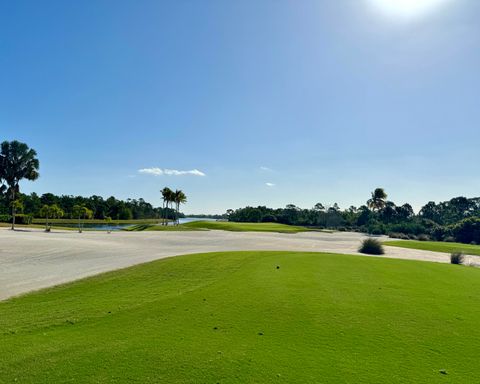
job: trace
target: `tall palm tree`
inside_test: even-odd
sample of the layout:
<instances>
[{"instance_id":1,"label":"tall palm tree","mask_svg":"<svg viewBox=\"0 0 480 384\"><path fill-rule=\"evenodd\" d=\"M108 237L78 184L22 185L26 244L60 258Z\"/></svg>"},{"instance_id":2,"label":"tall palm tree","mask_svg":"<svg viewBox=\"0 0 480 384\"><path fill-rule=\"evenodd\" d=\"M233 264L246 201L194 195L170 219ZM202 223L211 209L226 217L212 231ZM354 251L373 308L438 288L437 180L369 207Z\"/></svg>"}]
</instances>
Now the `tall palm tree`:
<instances>
[{"instance_id":1,"label":"tall palm tree","mask_svg":"<svg viewBox=\"0 0 480 384\"><path fill-rule=\"evenodd\" d=\"M173 197L174 193L170 188L166 187L164 187L161 191L163 203L162 215L163 217L163 225L168 225L167 218L168 220L168 212L169 204L174 200Z\"/></svg>"},{"instance_id":2,"label":"tall palm tree","mask_svg":"<svg viewBox=\"0 0 480 384\"><path fill-rule=\"evenodd\" d=\"M171 212L173 216L175 212L174 203L175 205L175 193L173 190L169 190L168 197L168 202L170 205L170 212ZM167 224L168 226L168 221Z\"/></svg>"},{"instance_id":3,"label":"tall palm tree","mask_svg":"<svg viewBox=\"0 0 480 384\"><path fill-rule=\"evenodd\" d=\"M162 196L162 208L160 217L162 220L162 225L164 225L165 210L166 198L166 187L161 190L160 191L160 192Z\"/></svg>"},{"instance_id":4,"label":"tall palm tree","mask_svg":"<svg viewBox=\"0 0 480 384\"><path fill-rule=\"evenodd\" d=\"M5 141L1 143L0 156L0 179L4 180L8 186L7 192L12 203L12 225L11 229L15 230L15 224L16 208L17 204L13 204L20 192L19 183L22 179L35 180L39 177L39 162L36 151L30 148L24 143L13 141L11 142Z\"/></svg>"},{"instance_id":5,"label":"tall palm tree","mask_svg":"<svg viewBox=\"0 0 480 384\"><path fill-rule=\"evenodd\" d=\"M178 226L179 222L179 212L180 204L183 204L187 202L187 198L183 191L179 190L176 190L174 193L174 201L176 205L176 223Z\"/></svg>"},{"instance_id":6,"label":"tall palm tree","mask_svg":"<svg viewBox=\"0 0 480 384\"><path fill-rule=\"evenodd\" d=\"M44 204L46 205L43 205L39 212L40 216L46 218L45 225L45 231L49 233L51 229L51 225L49 225L49 219L54 219L63 217L64 213L64 211L55 204L51 205L50 205Z\"/></svg>"},{"instance_id":7,"label":"tall palm tree","mask_svg":"<svg viewBox=\"0 0 480 384\"><path fill-rule=\"evenodd\" d=\"M386 203L387 195L383 188L376 188L374 192L373 191L371 195L372 197L367 202L368 207L374 211L378 211L382 209L386 206Z\"/></svg>"},{"instance_id":8,"label":"tall palm tree","mask_svg":"<svg viewBox=\"0 0 480 384\"><path fill-rule=\"evenodd\" d=\"M83 222L85 219L89 219L93 218L93 211L89 209L85 206L83 204L81 205L75 205L72 210L72 214L73 216L78 218L78 227L79 233L82 233L83 229Z\"/></svg>"}]
</instances>

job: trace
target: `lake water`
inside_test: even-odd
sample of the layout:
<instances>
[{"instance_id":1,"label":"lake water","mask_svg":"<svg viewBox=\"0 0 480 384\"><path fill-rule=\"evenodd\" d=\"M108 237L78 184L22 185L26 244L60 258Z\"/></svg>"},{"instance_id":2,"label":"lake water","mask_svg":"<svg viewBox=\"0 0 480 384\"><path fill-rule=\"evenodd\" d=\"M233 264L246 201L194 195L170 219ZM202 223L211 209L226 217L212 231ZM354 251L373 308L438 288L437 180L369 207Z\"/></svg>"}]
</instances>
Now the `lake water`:
<instances>
[{"instance_id":1,"label":"lake water","mask_svg":"<svg viewBox=\"0 0 480 384\"><path fill-rule=\"evenodd\" d=\"M81 226L85 229L101 230L108 231L115 231L123 229L128 227L132 225L133 224L96 224L86 223ZM73 228L77 229L78 228L78 224L68 223L63 223L59 224L53 224L52 227L55 228L56 226L61 227L69 228Z\"/></svg>"},{"instance_id":2,"label":"lake water","mask_svg":"<svg viewBox=\"0 0 480 384\"><path fill-rule=\"evenodd\" d=\"M117 224L119 225L113 223L109 224L97 224L85 223L83 226L84 229L88 229L104 231L116 231L124 229L136 224ZM217 221L215 219L189 217L187 218L180 218L179 220L180 224L182 224L197 221ZM78 228L78 224L58 224L58 226L66 227L71 228ZM172 223L169 224L172 225Z\"/></svg>"},{"instance_id":3,"label":"lake water","mask_svg":"<svg viewBox=\"0 0 480 384\"><path fill-rule=\"evenodd\" d=\"M188 217L186 218L181 218L179 219L179 223L182 224L197 221L215 221L218 219L204 218Z\"/></svg>"}]
</instances>

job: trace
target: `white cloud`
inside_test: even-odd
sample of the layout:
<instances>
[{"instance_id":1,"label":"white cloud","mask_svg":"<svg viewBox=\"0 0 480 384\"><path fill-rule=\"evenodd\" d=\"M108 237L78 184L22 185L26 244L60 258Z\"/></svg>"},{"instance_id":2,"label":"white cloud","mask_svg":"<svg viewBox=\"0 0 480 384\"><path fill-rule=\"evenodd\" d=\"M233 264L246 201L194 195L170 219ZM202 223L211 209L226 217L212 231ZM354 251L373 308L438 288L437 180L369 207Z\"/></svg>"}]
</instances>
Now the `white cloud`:
<instances>
[{"instance_id":1,"label":"white cloud","mask_svg":"<svg viewBox=\"0 0 480 384\"><path fill-rule=\"evenodd\" d=\"M261 166L260 169L261 170L267 172L271 172L274 171L270 168L265 166Z\"/></svg>"},{"instance_id":2,"label":"white cloud","mask_svg":"<svg viewBox=\"0 0 480 384\"><path fill-rule=\"evenodd\" d=\"M268 182L264 184L268 187L274 187L276 184Z\"/></svg>"},{"instance_id":3,"label":"white cloud","mask_svg":"<svg viewBox=\"0 0 480 384\"><path fill-rule=\"evenodd\" d=\"M189 170L185 171L172 169L164 169L156 167L151 167L153 168L147 168L141 169L137 172L144 174L146 174L156 176L161 176L165 175L170 176L180 176L185 175L202 176L206 176L206 174L197 169Z\"/></svg>"}]
</instances>

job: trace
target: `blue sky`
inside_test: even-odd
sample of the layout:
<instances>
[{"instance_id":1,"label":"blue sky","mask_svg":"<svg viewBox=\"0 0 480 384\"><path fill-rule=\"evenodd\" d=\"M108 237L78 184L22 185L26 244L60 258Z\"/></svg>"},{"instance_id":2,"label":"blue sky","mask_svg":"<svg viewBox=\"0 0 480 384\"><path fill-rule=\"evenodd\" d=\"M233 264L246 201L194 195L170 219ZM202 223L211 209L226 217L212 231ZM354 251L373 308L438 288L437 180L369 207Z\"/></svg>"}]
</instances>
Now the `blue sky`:
<instances>
[{"instance_id":1,"label":"blue sky","mask_svg":"<svg viewBox=\"0 0 480 384\"><path fill-rule=\"evenodd\" d=\"M420 14L405 14L380 6L393 0L239 1L119 1L16 1L0 1L0 140L22 140L37 150L41 163L41 178L34 183L22 183L23 192L138 197L159 205L159 190L166 185L184 190L190 199L184 212L215 213L247 205L283 206L290 203L309 208L317 202L339 203L341 207L363 204L375 187L384 187L396 203L410 202L417 208L430 200L445 200L457 195L480 196L480 22L480 2L473 0L448 0Z\"/></svg>"}]
</instances>

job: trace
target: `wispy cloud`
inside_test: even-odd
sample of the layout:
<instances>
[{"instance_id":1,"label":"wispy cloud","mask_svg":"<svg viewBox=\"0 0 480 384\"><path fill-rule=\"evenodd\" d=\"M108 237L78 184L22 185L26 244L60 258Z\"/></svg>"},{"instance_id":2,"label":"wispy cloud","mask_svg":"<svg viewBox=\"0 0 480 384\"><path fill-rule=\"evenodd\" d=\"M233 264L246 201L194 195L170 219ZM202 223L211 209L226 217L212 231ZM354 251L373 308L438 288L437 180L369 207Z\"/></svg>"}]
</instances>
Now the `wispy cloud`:
<instances>
[{"instance_id":1,"label":"wispy cloud","mask_svg":"<svg viewBox=\"0 0 480 384\"><path fill-rule=\"evenodd\" d=\"M163 169L161 168L155 167L151 167L153 168L146 168L138 170L138 172L142 174L146 174L156 176L161 176L165 175L170 176L181 176L185 175L202 176L206 176L206 174L198 169L188 170Z\"/></svg>"},{"instance_id":2,"label":"wispy cloud","mask_svg":"<svg viewBox=\"0 0 480 384\"><path fill-rule=\"evenodd\" d=\"M270 168L265 166L260 166L260 170L263 171L267 172L271 172L274 171Z\"/></svg>"},{"instance_id":3,"label":"wispy cloud","mask_svg":"<svg viewBox=\"0 0 480 384\"><path fill-rule=\"evenodd\" d=\"M264 184L268 187L275 187L276 185L276 184L268 182Z\"/></svg>"}]
</instances>

